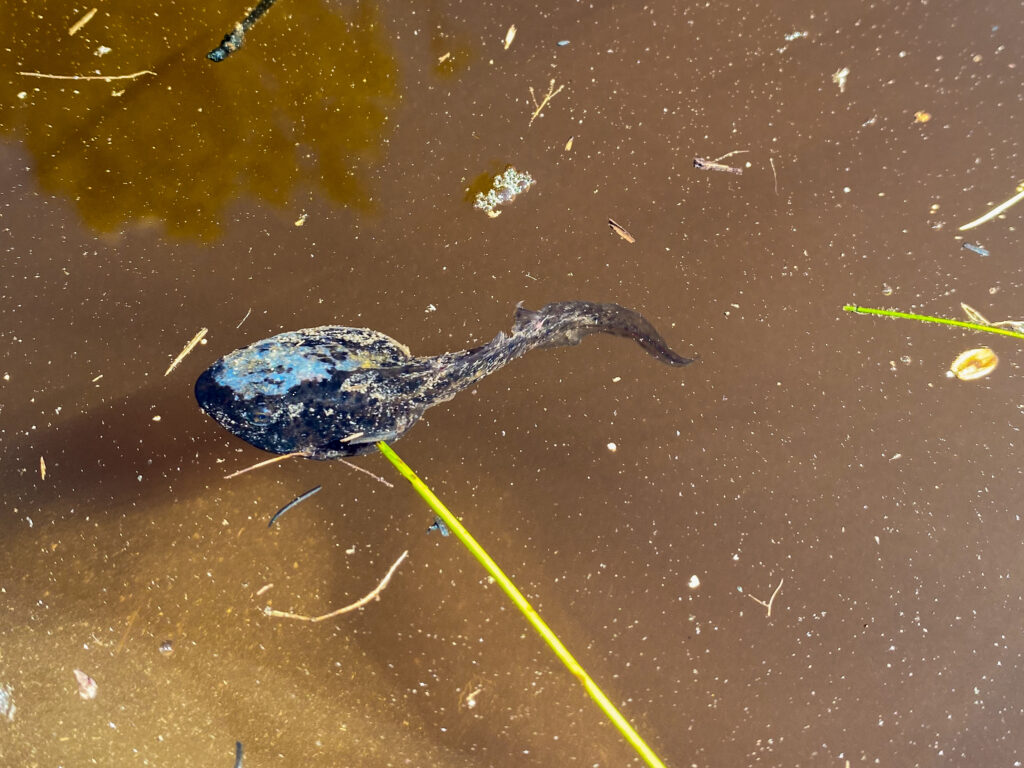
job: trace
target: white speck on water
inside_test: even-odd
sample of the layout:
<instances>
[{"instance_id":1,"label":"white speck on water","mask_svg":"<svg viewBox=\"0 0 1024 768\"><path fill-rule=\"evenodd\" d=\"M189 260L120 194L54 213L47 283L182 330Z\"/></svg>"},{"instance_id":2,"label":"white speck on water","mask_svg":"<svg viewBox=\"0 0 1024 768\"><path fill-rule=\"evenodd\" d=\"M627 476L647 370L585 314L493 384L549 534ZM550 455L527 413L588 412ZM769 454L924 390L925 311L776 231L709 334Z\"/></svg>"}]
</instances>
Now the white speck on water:
<instances>
[{"instance_id":1,"label":"white speck on water","mask_svg":"<svg viewBox=\"0 0 1024 768\"><path fill-rule=\"evenodd\" d=\"M690 577L688 583L689 589L697 589L700 585L700 578L695 574Z\"/></svg>"},{"instance_id":2,"label":"white speck on water","mask_svg":"<svg viewBox=\"0 0 1024 768\"><path fill-rule=\"evenodd\" d=\"M616 443L610 441L607 445L607 449L611 452L615 452L617 451L617 447Z\"/></svg>"}]
</instances>

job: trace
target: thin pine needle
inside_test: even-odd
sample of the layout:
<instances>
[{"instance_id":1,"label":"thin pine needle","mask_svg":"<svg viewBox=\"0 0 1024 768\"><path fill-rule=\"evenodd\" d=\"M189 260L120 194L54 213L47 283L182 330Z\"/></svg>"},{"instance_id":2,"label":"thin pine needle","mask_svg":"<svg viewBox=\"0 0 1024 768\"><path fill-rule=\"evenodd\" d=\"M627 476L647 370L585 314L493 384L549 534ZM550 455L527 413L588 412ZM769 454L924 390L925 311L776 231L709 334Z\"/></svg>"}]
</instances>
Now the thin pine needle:
<instances>
[{"instance_id":1,"label":"thin pine needle","mask_svg":"<svg viewBox=\"0 0 1024 768\"><path fill-rule=\"evenodd\" d=\"M268 459L234 472L225 476L225 479L230 479L246 473L253 470L257 469L288 459L307 455L302 452L293 452Z\"/></svg>"},{"instance_id":2,"label":"thin pine needle","mask_svg":"<svg viewBox=\"0 0 1024 768\"><path fill-rule=\"evenodd\" d=\"M1003 203L997 206L979 218L960 227L958 231L963 231L971 229L980 225L994 218L1012 206L1024 199L1024 183L1017 188L1018 193Z\"/></svg>"},{"instance_id":3,"label":"thin pine needle","mask_svg":"<svg viewBox=\"0 0 1024 768\"><path fill-rule=\"evenodd\" d=\"M60 80L67 80L86 81L101 80L106 81L128 79L134 79L146 75L151 75L156 76L157 73L149 70L144 70L133 73L124 75L66 75L21 71L16 74L21 76Z\"/></svg>"},{"instance_id":4,"label":"thin pine needle","mask_svg":"<svg viewBox=\"0 0 1024 768\"><path fill-rule=\"evenodd\" d=\"M203 327L188 343L170 365L165 372L165 376L169 375L182 361L203 339L209 330Z\"/></svg>"},{"instance_id":5,"label":"thin pine needle","mask_svg":"<svg viewBox=\"0 0 1024 768\"><path fill-rule=\"evenodd\" d=\"M316 623L359 609L378 597L387 586L395 572L408 555L406 550L395 562L375 589L359 600L342 608L317 616L312 616L276 610L266 606L263 611L265 615L278 618L286 618Z\"/></svg>"}]
</instances>

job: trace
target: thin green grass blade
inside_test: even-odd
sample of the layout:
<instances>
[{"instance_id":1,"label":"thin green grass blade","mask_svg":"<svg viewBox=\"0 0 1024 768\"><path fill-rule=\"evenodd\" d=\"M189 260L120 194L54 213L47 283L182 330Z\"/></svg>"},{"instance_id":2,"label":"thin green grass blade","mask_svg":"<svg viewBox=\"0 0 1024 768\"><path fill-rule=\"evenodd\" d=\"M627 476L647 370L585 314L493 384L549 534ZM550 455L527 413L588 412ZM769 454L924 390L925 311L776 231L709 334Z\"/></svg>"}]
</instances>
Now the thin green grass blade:
<instances>
[{"instance_id":1,"label":"thin green grass blade","mask_svg":"<svg viewBox=\"0 0 1024 768\"><path fill-rule=\"evenodd\" d=\"M630 744L651 768L666 768L664 764L639 735L571 654L513 583L468 531L427 486L385 442L377 442L377 446L380 451L411 484L428 505L481 564L522 613L561 661L580 682L590 696Z\"/></svg>"},{"instance_id":2,"label":"thin green grass blade","mask_svg":"<svg viewBox=\"0 0 1024 768\"><path fill-rule=\"evenodd\" d=\"M857 313L916 320L924 322L930 322L966 328L973 330L998 334L1024 339L1024 334L992 326L987 326L974 323L930 316L907 313L895 311L860 307L853 305L844 305L843 310Z\"/></svg>"}]
</instances>

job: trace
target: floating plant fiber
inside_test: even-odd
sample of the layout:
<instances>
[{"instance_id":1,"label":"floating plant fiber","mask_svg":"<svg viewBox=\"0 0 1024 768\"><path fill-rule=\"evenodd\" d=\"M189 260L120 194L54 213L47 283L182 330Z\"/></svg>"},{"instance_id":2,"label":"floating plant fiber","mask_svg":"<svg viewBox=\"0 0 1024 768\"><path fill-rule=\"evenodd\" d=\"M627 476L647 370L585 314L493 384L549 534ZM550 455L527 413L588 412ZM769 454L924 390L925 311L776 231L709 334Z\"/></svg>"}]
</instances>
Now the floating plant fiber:
<instances>
[{"instance_id":1,"label":"floating plant fiber","mask_svg":"<svg viewBox=\"0 0 1024 768\"><path fill-rule=\"evenodd\" d=\"M517 307L512 334L499 333L491 342L472 349L430 357L412 357L407 347L380 332L367 329L327 326L280 334L235 351L223 357L200 376L194 390L199 405L226 430L265 451L327 461L374 451L377 441L392 442L403 436L430 407L445 401L533 349L577 345L586 334L604 333L631 338L662 363L678 366L693 362L673 352L652 324L636 312L612 303L567 302L550 304L537 311Z\"/></svg>"},{"instance_id":2,"label":"floating plant fiber","mask_svg":"<svg viewBox=\"0 0 1024 768\"><path fill-rule=\"evenodd\" d=\"M666 768L664 763L644 741L573 656L514 584L456 517L386 443L378 442L376 446L411 484L436 515L473 555L522 613L559 659L580 682L597 705L611 721L626 740L651 768Z\"/></svg>"},{"instance_id":3,"label":"floating plant fiber","mask_svg":"<svg viewBox=\"0 0 1024 768\"><path fill-rule=\"evenodd\" d=\"M861 307L853 305L845 305L842 310L862 314L868 314L881 316L915 320L923 322L928 322L966 328L973 330L999 334L1024 339L1024 333L1017 332L997 327L983 325L976 323L902 312Z\"/></svg>"}]
</instances>

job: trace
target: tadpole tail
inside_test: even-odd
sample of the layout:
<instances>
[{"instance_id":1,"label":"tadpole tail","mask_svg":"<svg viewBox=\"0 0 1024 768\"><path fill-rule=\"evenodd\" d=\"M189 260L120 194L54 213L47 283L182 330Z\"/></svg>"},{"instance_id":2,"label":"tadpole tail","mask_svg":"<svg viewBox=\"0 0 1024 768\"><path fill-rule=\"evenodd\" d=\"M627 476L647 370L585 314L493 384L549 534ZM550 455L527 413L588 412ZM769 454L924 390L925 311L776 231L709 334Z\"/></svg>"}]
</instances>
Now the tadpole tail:
<instances>
[{"instance_id":1,"label":"tadpole tail","mask_svg":"<svg viewBox=\"0 0 1024 768\"><path fill-rule=\"evenodd\" d=\"M671 365L680 366L693 362L691 358L682 357L672 350L651 323L639 313L616 304L585 302L560 302L546 305L541 310L531 310L517 306L513 334L521 333L531 338L531 348L559 347L578 344L584 336L596 333L605 333L633 339L650 354L661 362Z\"/></svg>"}]
</instances>

